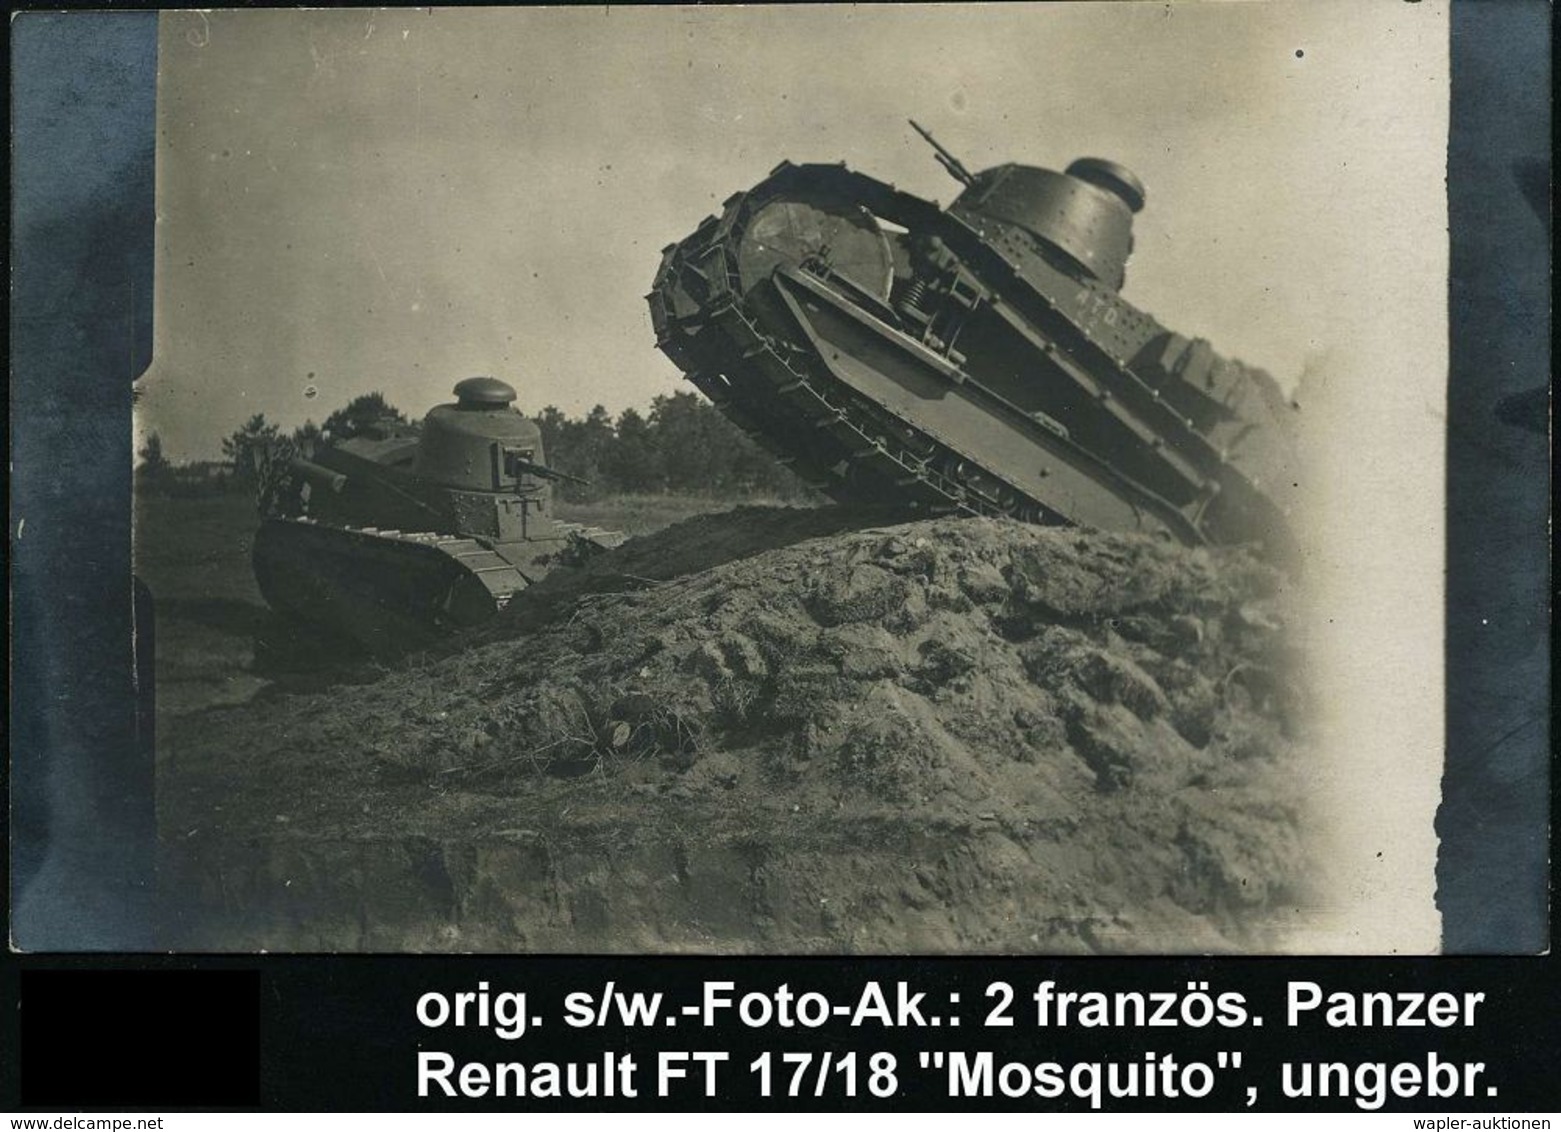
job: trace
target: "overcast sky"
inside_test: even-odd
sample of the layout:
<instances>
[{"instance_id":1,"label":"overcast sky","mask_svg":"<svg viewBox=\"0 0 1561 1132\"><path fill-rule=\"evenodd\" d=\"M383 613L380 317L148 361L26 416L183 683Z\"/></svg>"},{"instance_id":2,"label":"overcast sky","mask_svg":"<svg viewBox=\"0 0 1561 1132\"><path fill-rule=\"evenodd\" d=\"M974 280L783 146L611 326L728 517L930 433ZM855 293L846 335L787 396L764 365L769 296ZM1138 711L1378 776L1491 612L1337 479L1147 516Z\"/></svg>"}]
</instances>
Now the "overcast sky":
<instances>
[{"instance_id":1,"label":"overcast sky","mask_svg":"<svg viewBox=\"0 0 1561 1132\"><path fill-rule=\"evenodd\" d=\"M489 372L518 386L523 410L639 407L686 384L655 347L644 300L664 245L681 238L731 193L755 185L777 161L838 161L947 204L957 189L904 121L915 116L974 169L1013 160L1059 168L1083 153L1124 161L1149 187L1125 294L1167 324L1268 369L1287 385L1327 350L1375 366L1385 332L1441 315L1446 15L1432 4L1295 3L995 5L176 12L161 17L157 350L142 416L175 459L215 456L220 438L254 411L290 427L374 388L413 414L446 397L456 379Z\"/></svg>"}]
</instances>

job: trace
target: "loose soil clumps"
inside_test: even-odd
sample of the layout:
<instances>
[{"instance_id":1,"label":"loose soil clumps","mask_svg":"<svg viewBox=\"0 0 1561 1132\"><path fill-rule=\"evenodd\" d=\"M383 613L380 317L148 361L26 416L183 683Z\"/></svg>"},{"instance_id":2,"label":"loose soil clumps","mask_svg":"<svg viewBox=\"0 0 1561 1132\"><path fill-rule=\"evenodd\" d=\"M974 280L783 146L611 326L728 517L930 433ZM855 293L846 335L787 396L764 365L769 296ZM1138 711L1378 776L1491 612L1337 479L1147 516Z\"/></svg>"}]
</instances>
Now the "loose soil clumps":
<instances>
[{"instance_id":1,"label":"loose soil clumps","mask_svg":"<svg viewBox=\"0 0 1561 1132\"><path fill-rule=\"evenodd\" d=\"M256 702L181 724L162 785L169 920L183 945L498 950L1167 952L1277 949L1285 918L1307 897L1306 776L1299 731L1306 716L1287 639L1284 577L1239 551L1187 550L1150 538L952 518L884 525L885 513L746 509L691 520L542 581L475 637L358 686Z\"/></svg>"}]
</instances>

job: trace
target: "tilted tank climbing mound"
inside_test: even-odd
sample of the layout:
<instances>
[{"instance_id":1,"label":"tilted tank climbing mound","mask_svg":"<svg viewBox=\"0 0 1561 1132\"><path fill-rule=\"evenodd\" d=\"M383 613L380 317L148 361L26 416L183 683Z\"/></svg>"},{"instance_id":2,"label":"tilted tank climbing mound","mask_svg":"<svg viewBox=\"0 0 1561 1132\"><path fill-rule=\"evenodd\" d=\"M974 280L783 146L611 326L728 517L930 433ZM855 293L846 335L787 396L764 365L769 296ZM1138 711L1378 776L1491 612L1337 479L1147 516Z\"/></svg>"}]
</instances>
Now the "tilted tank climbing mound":
<instances>
[{"instance_id":1,"label":"tilted tank climbing mound","mask_svg":"<svg viewBox=\"0 0 1561 1132\"><path fill-rule=\"evenodd\" d=\"M622 535L558 521L552 517L552 482L569 477L546 466L539 428L511 407L516 392L504 382L482 376L456 384L457 403L433 407L418 428L393 423L279 462L268 477L264 517L253 546L253 566L263 596L274 609L306 625L327 629L376 654L395 654L491 618L511 597L561 561L621 543Z\"/></svg>"},{"instance_id":2,"label":"tilted tank climbing mound","mask_svg":"<svg viewBox=\"0 0 1561 1132\"><path fill-rule=\"evenodd\" d=\"M1271 558L1287 559L1295 549L1288 514L1296 481L1289 406L1273 378L1162 326L1119 295L1133 243L1132 218L1145 205L1145 188L1131 172L1103 158L1082 158L1061 172L1011 163L973 174L938 145L938 159L965 187L947 210L841 165L780 165L754 189L732 197L685 240L666 248L649 300L659 346L726 415L820 490L841 501L915 503L928 509L1163 533L1185 543L1250 544Z\"/></svg>"}]
</instances>

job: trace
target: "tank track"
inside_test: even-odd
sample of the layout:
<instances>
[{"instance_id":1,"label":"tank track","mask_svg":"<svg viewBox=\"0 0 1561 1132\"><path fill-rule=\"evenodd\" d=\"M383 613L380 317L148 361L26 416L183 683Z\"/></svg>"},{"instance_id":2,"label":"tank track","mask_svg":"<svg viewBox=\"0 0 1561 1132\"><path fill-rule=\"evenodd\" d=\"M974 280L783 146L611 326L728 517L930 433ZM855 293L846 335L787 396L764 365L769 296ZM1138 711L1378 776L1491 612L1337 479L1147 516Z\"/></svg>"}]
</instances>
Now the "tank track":
<instances>
[{"instance_id":1,"label":"tank track","mask_svg":"<svg viewBox=\"0 0 1561 1132\"><path fill-rule=\"evenodd\" d=\"M623 532L588 526L581 524L555 521L554 525L565 541L565 546L550 557L557 564L575 566L580 565L599 554L616 548L624 543L630 537Z\"/></svg>"},{"instance_id":2,"label":"tank track","mask_svg":"<svg viewBox=\"0 0 1561 1132\"><path fill-rule=\"evenodd\" d=\"M764 392L731 383L719 373L698 370L686 376L750 437L795 469L813 488L854 501L863 495L851 482L870 478L894 484L893 500L937 512L1061 520L1036 500L1029 500L1035 513L1025 515L1017 491L989 472L984 482L960 453L833 380L810 369L805 358L764 337L755 323L734 306L721 319L728 333L753 343L753 352L742 355L744 361L763 374L770 384ZM780 441L780 424L790 414L793 431L812 428L833 439L839 458L830 464L824 458L812 459ZM939 469L965 472L960 480Z\"/></svg>"},{"instance_id":3,"label":"tank track","mask_svg":"<svg viewBox=\"0 0 1561 1132\"><path fill-rule=\"evenodd\" d=\"M683 368L687 377L748 435L778 456L814 487L840 500L908 503L933 512L1018 518L1039 523L1068 523L1070 517L986 462L976 450L955 448L926 423L910 420L839 380L810 352L768 332L740 289L734 251L744 217L767 199L802 183L862 203L870 213L893 222L943 232L958 224L932 204L840 167L783 166L757 190L730 198L720 219L709 219L685 242L666 250L650 301L659 346ZM1058 436L1053 429L1014 408L1011 413L1032 428L1037 446L1072 449L1067 455L1118 490L1188 543L1204 541L1196 529L1171 505ZM690 270L709 287L710 300L697 324L678 319L672 290ZM951 381L963 380L954 364L943 362Z\"/></svg>"},{"instance_id":4,"label":"tank track","mask_svg":"<svg viewBox=\"0 0 1561 1132\"><path fill-rule=\"evenodd\" d=\"M557 523L558 538L511 544L492 544L467 536L333 525L302 518L267 518L256 533L253 551L255 575L267 604L304 622L331 626L375 654L391 654L423 645L451 632L481 624L503 609L515 594L538 580L559 559L579 560L622 543L625 535L579 524Z\"/></svg>"}]
</instances>

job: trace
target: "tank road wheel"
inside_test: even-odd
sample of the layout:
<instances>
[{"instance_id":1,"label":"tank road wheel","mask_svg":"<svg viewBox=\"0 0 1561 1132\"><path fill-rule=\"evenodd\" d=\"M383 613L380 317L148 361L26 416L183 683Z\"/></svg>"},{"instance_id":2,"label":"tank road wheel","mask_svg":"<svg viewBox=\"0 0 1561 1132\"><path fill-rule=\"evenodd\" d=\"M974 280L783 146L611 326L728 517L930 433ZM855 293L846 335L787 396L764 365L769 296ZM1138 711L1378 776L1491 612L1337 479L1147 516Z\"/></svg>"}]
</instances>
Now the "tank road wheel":
<instances>
[{"instance_id":1,"label":"tank road wheel","mask_svg":"<svg viewBox=\"0 0 1561 1132\"><path fill-rule=\"evenodd\" d=\"M938 473L955 484L963 485L969 472L968 463L954 454L945 454L934 462Z\"/></svg>"},{"instance_id":2,"label":"tank road wheel","mask_svg":"<svg viewBox=\"0 0 1561 1132\"><path fill-rule=\"evenodd\" d=\"M920 463L925 466L930 462L937 452L937 445L932 441L911 430L907 430L902 441L904 448Z\"/></svg>"}]
</instances>

